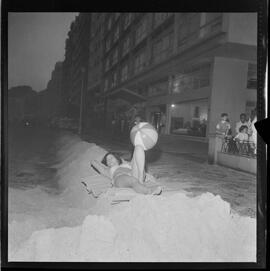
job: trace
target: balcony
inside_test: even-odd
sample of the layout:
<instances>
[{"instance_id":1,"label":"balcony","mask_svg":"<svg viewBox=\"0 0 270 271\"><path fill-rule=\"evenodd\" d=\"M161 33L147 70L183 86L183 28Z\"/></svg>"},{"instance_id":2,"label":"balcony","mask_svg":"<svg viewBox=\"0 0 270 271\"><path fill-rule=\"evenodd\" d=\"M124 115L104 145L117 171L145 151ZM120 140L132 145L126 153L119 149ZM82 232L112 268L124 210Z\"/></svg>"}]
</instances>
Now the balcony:
<instances>
[{"instance_id":1,"label":"balcony","mask_svg":"<svg viewBox=\"0 0 270 271\"><path fill-rule=\"evenodd\" d=\"M219 33L222 33L222 16L220 16L200 27L196 30L195 31L188 34L183 38L179 40L178 41L178 52L181 52L188 48L205 40L214 36Z\"/></svg>"}]
</instances>

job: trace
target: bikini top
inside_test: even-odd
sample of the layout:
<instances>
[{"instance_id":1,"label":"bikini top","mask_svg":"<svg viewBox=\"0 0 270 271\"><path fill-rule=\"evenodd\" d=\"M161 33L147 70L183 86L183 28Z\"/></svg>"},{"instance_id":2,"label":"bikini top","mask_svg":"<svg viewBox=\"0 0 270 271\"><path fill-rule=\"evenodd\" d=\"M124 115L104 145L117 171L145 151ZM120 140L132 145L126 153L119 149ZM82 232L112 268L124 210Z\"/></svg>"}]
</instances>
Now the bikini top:
<instances>
[{"instance_id":1,"label":"bikini top","mask_svg":"<svg viewBox=\"0 0 270 271\"><path fill-rule=\"evenodd\" d=\"M131 166L129 164L125 163L122 163L124 164L112 166L110 169L110 175L112 179L113 177L113 176L115 172L118 168L127 168L131 169Z\"/></svg>"}]
</instances>

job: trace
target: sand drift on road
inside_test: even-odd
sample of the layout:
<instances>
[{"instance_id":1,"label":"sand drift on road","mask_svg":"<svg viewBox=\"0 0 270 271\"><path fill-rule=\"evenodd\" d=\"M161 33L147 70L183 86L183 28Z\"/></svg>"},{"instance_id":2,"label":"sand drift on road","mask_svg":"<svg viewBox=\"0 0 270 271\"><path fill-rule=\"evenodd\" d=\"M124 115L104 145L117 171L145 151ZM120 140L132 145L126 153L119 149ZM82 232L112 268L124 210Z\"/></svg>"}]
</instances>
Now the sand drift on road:
<instances>
[{"instance_id":1,"label":"sand drift on road","mask_svg":"<svg viewBox=\"0 0 270 271\"><path fill-rule=\"evenodd\" d=\"M61 189L59 194L48 193L39 187L28 190L9 189L9 261L96 261L159 262L194 262L198 261L221 262L227 261L246 262L256 262L256 220L249 217L244 217L232 213L229 203L210 193L206 193L196 197L188 197L184 192L165 193L160 196L144 195L137 195L128 202L112 205L106 200L106 193L97 200L88 195L80 183L82 179L91 177L94 181L98 177L96 172L90 168L90 160L102 158L106 151L95 144L85 142L74 136L66 135L58 143L58 158L53 167L57 169L56 179Z\"/></svg>"}]
</instances>

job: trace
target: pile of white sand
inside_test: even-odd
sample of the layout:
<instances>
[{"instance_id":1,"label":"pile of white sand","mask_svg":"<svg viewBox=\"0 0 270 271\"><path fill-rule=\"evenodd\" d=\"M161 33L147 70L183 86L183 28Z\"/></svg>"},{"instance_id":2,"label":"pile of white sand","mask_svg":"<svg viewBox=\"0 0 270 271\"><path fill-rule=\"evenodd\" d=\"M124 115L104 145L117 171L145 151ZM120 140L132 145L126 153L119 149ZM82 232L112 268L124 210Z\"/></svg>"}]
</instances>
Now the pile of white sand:
<instances>
[{"instance_id":1,"label":"pile of white sand","mask_svg":"<svg viewBox=\"0 0 270 271\"><path fill-rule=\"evenodd\" d=\"M106 193L96 202L85 192L80 183L81 179L92 175L94 180L97 175L90 167L90 160L95 159L100 159L106 151L95 145L83 142L76 138L65 137L60 145L59 163L55 166L58 170L58 180L64 192L58 195L50 195L38 188L28 191L19 191L12 189L9 196L10 205L9 244L9 261L156 261L211 261L256 261L256 220L248 217L241 217L236 214L231 214L230 205L219 197L208 193L192 198L182 193L164 194L160 196L138 195L128 202L115 205L110 204Z\"/></svg>"}]
</instances>

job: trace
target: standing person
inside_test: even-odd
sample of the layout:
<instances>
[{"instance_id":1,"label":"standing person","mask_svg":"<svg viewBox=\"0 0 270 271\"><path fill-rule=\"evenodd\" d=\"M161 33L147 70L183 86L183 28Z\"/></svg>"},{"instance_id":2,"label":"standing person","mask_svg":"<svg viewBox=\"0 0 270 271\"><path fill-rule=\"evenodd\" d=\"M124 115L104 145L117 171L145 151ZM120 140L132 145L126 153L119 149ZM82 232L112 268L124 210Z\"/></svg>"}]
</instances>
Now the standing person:
<instances>
[{"instance_id":1,"label":"standing person","mask_svg":"<svg viewBox=\"0 0 270 271\"><path fill-rule=\"evenodd\" d=\"M235 130L236 136L240 131L240 127L243 126L249 126L249 125L246 119L246 115L245 113L241 113L240 116L240 121L236 123Z\"/></svg>"},{"instance_id":2,"label":"standing person","mask_svg":"<svg viewBox=\"0 0 270 271\"><path fill-rule=\"evenodd\" d=\"M163 134L165 133L166 117L166 114L162 112L161 111L160 122L160 133Z\"/></svg>"},{"instance_id":3,"label":"standing person","mask_svg":"<svg viewBox=\"0 0 270 271\"><path fill-rule=\"evenodd\" d=\"M256 107L252 112L249 124L249 129L248 134L249 132L249 137L250 145L253 150L254 154L256 154L257 144L257 131L254 124L257 122L257 116Z\"/></svg>"},{"instance_id":4,"label":"standing person","mask_svg":"<svg viewBox=\"0 0 270 271\"><path fill-rule=\"evenodd\" d=\"M220 120L216 126L216 133L218 137L216 138L220 138L221 142L221 150L226 150L226 152L228 151L231 144L231 126L228 118L228 114L227 113L223 113L221 114L221 118Z\"/></svg>"},{"instance_id":5,"label":"standing person","mask_svg":"<svg viewBox=\"0 0 270 271\"><path fill-rule=\"evenodd\" d=\"M219 135L223 136L224 138L228 136L230 133L231 126L229 121L228 119L228 115L227 113L223 113L221 114L221 118L220 120L216 126L216 133Z\"/></svg>"},{"instance_id":6,"label":"standing person","mask_svg":"<svg viewBox=\"0 0 270 271\"><path fill-rule=\"evenodd\" d=\"M117 155L115 153L109 152L104 156L101 162L96 160L92 161L91 165L99 171L101 175L111 179L112 185L116 187L122 187L131 188L138 193L145 194L150 194L157 195L161 194L162 190L161 186L153 187L149 187L145 186L144 182L146 174L144 168L145 170L145 152L143 146L139 145L136 145L133 154L131 162L129 163L123 160Z\"/></svg>"}]
</instances>

